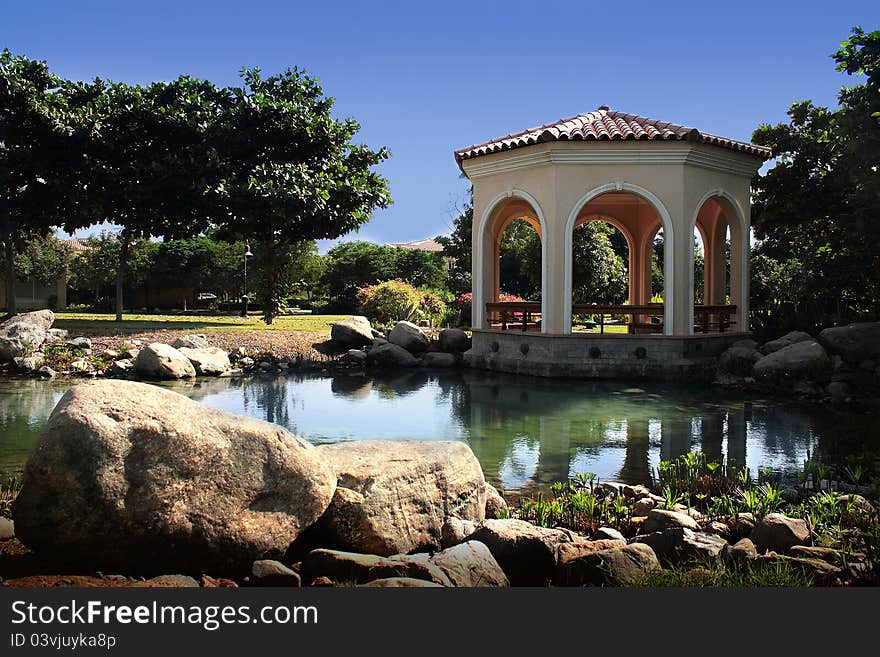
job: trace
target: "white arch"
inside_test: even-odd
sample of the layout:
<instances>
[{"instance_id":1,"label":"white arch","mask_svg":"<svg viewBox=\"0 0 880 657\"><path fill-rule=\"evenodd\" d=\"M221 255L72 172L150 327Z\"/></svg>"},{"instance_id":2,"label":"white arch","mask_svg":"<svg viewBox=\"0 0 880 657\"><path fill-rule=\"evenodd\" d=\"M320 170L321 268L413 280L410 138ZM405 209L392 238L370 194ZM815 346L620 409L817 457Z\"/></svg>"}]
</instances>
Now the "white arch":
<instances>
[{"instance_id":1,"label":"white arch","mask_svg":"<svg viewBox=\"0 0 880 657\"><path fill-rule=\"evenodd\" d=\"M523 190L512 188L497 195L487 206L480 218L474 234L475 240L475 247L472 254L472 326L480 328L484 328L485 302L483 298L483 278L484 267L483 259L485 235L485 230L496 209L500 204L513 197L517 197L527 201L536 214L541 228L541 308L542 317L541 331L546 333L547 273L548 264L546 251L548 234L546 221L540 205L532 195Z\"/></svg>"},{"instance_id":2,"label":"white arch","mask_svg":"<svg viewBox=\"0 0 880 657\"><path fill-rule=\"evenodd\" d=\"M740 284L741 299L737 311L739 323L736 329L747 332L748 310L748 264L750 235L746 228L745 217L742 207L735 197L722 188L716 188L705 193L697 204L690 222L690 229L688 234L692 235L696 227L699 214L705 203L713 198L720 197L728 201L735 212L739 230L740 244L739 250ZM689 286L689 298L694 299L694 277L693 266L688 271ZM694 319L694 307L692 302L688 307L688 322L689 332L693 333ZM732 256L733 245L731 245L731 258ZM735 239L732 232L731 240Z\"/></svg>"},{"instance_id":3,"label":"white arch","mask_svg":"<svg viewBox=\"0 0 880 657\"><path fill-rule=\"evenodd\" d=\"M564 272L564 333L571 333L572 290L573 266L572 260L573 232L578 215L586 204L604 193L626 191L641 197L652 205L659 215L664 232L664 335L672 335L673 321L674 285L670 284L674 251L673 247L675 238L671 216L663 203L655 194L640 186L625 182L611 182L592 189L579 199L570 213L566 224L564 250L565 255Z\"/></svg>"}]
</instances>

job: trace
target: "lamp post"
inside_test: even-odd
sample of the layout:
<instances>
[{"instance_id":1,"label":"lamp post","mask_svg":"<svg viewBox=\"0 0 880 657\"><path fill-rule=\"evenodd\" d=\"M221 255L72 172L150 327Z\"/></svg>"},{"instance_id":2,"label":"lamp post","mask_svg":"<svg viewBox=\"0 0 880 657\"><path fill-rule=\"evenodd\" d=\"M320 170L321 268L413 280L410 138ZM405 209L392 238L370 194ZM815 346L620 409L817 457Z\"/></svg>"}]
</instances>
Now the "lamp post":
<instances>
[{"instance_id":1,"label":"lamp post","mask_svg":"<svg viewBox=\"0 0 880 657\"><path fill-rule=\"evenodd\" d=\"M247 279L247 258L253 256L248 244L246 242L244 257L244 278L242 302L242 309L240 315L242 317L247 317L248 311L248 302Z\"/></svg>"}]
</instances>

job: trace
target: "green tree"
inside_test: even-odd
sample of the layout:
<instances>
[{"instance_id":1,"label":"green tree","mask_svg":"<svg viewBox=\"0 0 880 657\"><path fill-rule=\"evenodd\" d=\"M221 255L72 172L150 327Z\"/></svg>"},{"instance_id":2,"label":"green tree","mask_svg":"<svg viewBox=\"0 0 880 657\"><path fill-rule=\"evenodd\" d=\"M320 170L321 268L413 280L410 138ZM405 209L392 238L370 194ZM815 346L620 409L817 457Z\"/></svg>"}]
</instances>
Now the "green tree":
<instances>
[{"instance_id":1,"label":"green tree","mask_svg":"<svg viewBox=\"0 0 880 657\"><path fill-rule=\"evenodd\" d=\"M622 304L628 297L628 273L625 259L620 253L616 252L612 243L612 236L620 231L608 224L601 222L588 222L574 230L572 242L572 288L573 303ZM622 247L626 248L625 238Z\"/></svg>"},{"instance_id":2,"label":"green tree","mask_svg":"<svg viewBox=\"0 0 880 657\"><path fill-rule=\"evenodd\" d=\"M790 123L759 126L752 141L772 147L776 158L773 168L753 181L752 225L759 240L756 254L766 257L763 284L770 282L787 288L762 295L767 302L793 296L789 310L802 318L802 328L812 328L880 313L880 224L877 220L880 199L880 31L867 32L855 27L849 39L832 55L840 72L865 76L865 83L840 89L837 109L821 108L808 101L795 102L788 111ZM779 308L769 309L778 315Z\"/></svg>"},{"instance_id":3,"label":"green tree","mask_svg":"<svg viewBox=\"0 0 880 657\"><path fill-rule=\"evenodd\" d=\"M443 256L451 259L452 263L448 272L447 286L454 294L459 295L471 291L472 263L471 258L472 244L473 203L472 187L468 197L468 201L463 207L458 209L457 215L453 221L453 230L449 236L438 236L434 239L444 247Z\"/></svg>"},{"instance_id":4,"label":"green tree","mask_svg":"<svg viewBox=\"0 0 880 657\"><path fill-rule=\"evenodd\" d=\"M416 249L409 249L398 247L383 247L390 252L388 256L392 263L393 274L392 278L404 281L416 287L444 288L446 282L446 268L442 252L434 252Z\"/></svg>"},{"instance_id":5,"label":"green tree","mask_svg":"<svg viewBox=\"0 0 880 657\"><path fill-rule=\"evenodd\" d=\"M356 229L370 219L375 208L390 204L387 181L371 169L389 156L387 149L372 150L366 146L351 143L360 126L352 119L338 120L330 116L334 99L326 97L316 80L295 69L264 78L257 69L242 71L243 85L227 90L228 100L212 139L221 167L220 182L216 189L218 203L223 209L216 220L223 235L260 241L263 256L260 266L266 273L261 294L265 321L271 324L284 302L286 258L313 240L337 237Z\"/></svg>"},{"instance_id":6,"label":"green tree","mask_svg":"<svg viewBox=\"0 0 880 657\"><path fill-rule=\"evenodd\" d=\"M356 294L358 289L394 278L394 263L389 256L389 250L377 244L361 241L353 241L340 244L329 250L326 256L322 283L329 295L344 307L350 307L353 311L356 306Z\"/></svg>"},{"instance_id":7,"label":"green tree","mask_svg":"<svg viewBox=\"0 0 880 657\"><path fill-rule=\"evenodd\" d=\"M25 242L24 247L15 255L15 275L20 280L34 280L40 284L46 286L53 285L59 279L66 276L71 256L71 248L67 245L50 233L42 236L33 236Z\"/></svg>"},{"instance_id":8,"label":"green tree","mask_svg":"<svg viewBox=\"0 0 880 657\"><path fill-rule=\"evenodd\" d=\"M209 217L222 214L214 202L219 169L206 133L221 113L225 95L209 82L185 76L170 82L156 82L145 87L116 83L107 84L91 103L94 118L93 135L87 148L91 170L90 196L100 211L100 216L120 228L118 266L116 277L116 319L121 322L123 311L123 291L132 245L135 241L158 237L169 239L196 235L207 228Z\"/></svg>"},{"instance_id":9,"label":"green tree","mask_svg":"<svg viewBox=\"0 0 880 657\"><path fill-rule=\"evenodd\" d=\"M87 238L84 243L86 248L73 256L70 261L70 288L84 296L90 296L96 303L115 286L120 265L121 241L117 234L104 231L100 235ZM141 284L150 278L155 270L154 261L159 244L143 239L131 241L128 247L126 284L131 288Z\"/></svg>"},{"instance_id":10,"label":"green tree","mask_svg":"<svg viewBox=\"0 0 880 657\"><path fill-rule=\"evenodd\" d=\"M14 274L16 247L21 248L28 237L41 237L55 225L63 225L70 231L88 224L92 218L82 193L84 189L83 179L85 131L82 121L83 109L91 94L90 85L69 83L52 74L45 62L34 61L3 50L0 54L0 239L3 245L7 307L8 312L15 313Z\"/></svg>"}]
</instances>

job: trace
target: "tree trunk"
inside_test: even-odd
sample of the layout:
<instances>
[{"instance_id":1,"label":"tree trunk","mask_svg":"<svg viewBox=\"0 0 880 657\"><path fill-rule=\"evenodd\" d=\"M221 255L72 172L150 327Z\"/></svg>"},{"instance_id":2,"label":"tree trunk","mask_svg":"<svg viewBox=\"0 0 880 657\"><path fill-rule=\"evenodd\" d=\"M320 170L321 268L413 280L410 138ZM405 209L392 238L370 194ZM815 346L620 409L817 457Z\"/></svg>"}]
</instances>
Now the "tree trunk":
<instances>
[{"instance_id":1,"label":"tree trunk","mask_svg":"<svg viewBox=\"0 0 880 657\"><path fill-rule=\"evenodd\" d=\"M15 295L15 276L14 257L15 253L13 236L10 231L4 237L4 249L5 263L4 280L6 299L6 309L8 313L13 315L17 313L17 307Z\"/></svg>"},{"instance_id":2,"label":"tree trunk","mask_svg":"<svg viewBox=\"0 0 880 657\"><path fill-rule=\"evenodd\" d=\"M115 321L122 322L123 318L123 287L127 261L129 250L129 237L126 231L123 230L120 243L119 260L116 281L116 316Z\"/></svg>"}]
</instances>

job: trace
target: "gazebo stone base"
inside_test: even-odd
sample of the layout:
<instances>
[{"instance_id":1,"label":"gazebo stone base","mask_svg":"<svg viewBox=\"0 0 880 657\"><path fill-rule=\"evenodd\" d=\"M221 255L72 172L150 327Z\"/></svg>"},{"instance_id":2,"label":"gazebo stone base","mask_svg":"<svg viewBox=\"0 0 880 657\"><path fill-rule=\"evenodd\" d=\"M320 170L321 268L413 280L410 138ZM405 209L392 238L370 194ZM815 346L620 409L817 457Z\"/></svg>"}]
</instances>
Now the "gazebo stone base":
<instances>
[{"instance_id":1,"label":"gazebo stone base","mask_svg":"<svg viewBox=\"0 0 880 657\"><path fill-rule=\"evenodd\" d=\"M586 333L558 335L516 331L474 330L472 348L464 354L465 363L472 368L545 377L596 379L648 379L686 382L709 381L713 380L718 356L733 343L748 337L746 333L732 332L683 336L641 335L601 335Z\"/></svg>"}]
</instances>

